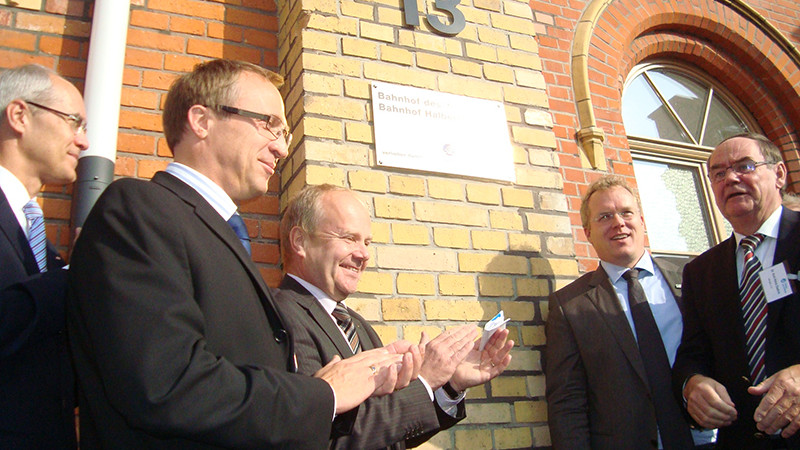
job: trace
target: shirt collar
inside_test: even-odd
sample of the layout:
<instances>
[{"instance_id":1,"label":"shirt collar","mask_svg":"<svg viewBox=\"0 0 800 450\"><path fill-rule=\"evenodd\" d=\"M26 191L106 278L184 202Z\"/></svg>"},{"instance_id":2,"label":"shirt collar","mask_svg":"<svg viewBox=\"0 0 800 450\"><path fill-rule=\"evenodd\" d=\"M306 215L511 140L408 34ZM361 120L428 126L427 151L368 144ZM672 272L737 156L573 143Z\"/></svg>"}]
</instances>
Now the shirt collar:
<instances>
[{"instance_id":1,"label":"shirt collar","mask_svg":"<svg viewBox=\"0 0 800 450\"><path fill-rule=\"evenodd\" d=\"M321 305L326 311L330 316L337 305L336 301L332 299L320 289L295 275L287 272L287 275L293 278L305 288L319 301ZM344 306L344 302L340 303Z\"/></svg>"},{"instance_id":2,"label":"shirt collar","mask_svg":"<svg viewBox=\"0 0 800 450\"><path fill-rule=\"evenodd\" d=\"M765 237L769 237L777 240L779 230L781 213L782 215L783 206L781 205L764 221L757 231L757 233L762 233ZM737 249L741 240L746 236L734 231L734 235L737 245Z\"/></svg>"},{"instance_id":3,"label":"shirt collar","mask_svg":"<svg viewBox=\"0 0 800 450\"><path fill-rule=\"evenodd\" d=\"M629 268L627 267L620 266L601 260L600 264L606 272L612 284L615 284ZM649 252L645 251L639 261L635 265L634 267L649 274L655 274L654 264Z\"/></svg>"},{"instance_id":4,"label":"shirt collar","mask_svg":"<svg viewBox=\"0 0 800 450\"><path fill-rule=\"evenodd\" d=\"M194 169L181 163L170 162L165 171L178 178L197 191L222 217L226 222L236 212L237 206L222 188L205 175Z\"/></svg>"},{"instance_id":5,"label":"shirt collar","mask_svg":"<svg viewBox=\"0 0 800 450\"><path fill-rule=\"evenodd\" d=\"M8 201L10 208L14 213L23 231L27 229L27 220L23 211L24 205L31 200L28 192L24 185L14 174L4 167L0 165L0 186Z\"/></svg>"}]
</instances>

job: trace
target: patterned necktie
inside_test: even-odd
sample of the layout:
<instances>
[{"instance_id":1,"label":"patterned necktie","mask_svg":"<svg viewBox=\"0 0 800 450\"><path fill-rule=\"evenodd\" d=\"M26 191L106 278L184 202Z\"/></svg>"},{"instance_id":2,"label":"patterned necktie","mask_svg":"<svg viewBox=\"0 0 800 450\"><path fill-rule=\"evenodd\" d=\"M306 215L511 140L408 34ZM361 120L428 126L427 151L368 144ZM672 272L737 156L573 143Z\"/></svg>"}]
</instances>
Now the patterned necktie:
<instances>
[{"instance_id":1,"label":"patterned necktie","mask_svg":"<svg viewBox=\"0 0 800 450\"><path fill-rule=\"evenodd\" d=\"M761 263L753 252L765 236L761 234L755 234L741 239L740 245L744 250L744 266L741 279L740 292L741 306L745 327L747 353L752 385L760 382L764 379L765 371L764 361L765 357L765 341L767 306L766 298L758 275L762 268Z\"/></svg>"},{"instance_id":2,"label":"patterned necktie","mask_svg":"<svg viewBox=\"0 0 800 450\"><path fill-rule=\"evenodd\" d=\"M23 206L23 211L27 219L28 225L28 240L39 269L42 273L47 271L46 237L43 213L36 200L31 200Z\"/></svg>"},{"instance_id":3,"label":"patterned necktie","mask_svg":"<svg viewBox=\"0 0 800 450\"><path fill-rule=\"evenodd\" d=\"M360 350L359 338L351 316L344 305L338 302L332 313L332 315L344 333L350 346L350 347L354 354L358 353Z\"/></svg>"},{"instance_id":4,"label":"patterned necktie","mask_svg":"<svg viewBox=\"0 0 800 450\"><path fill-rule=\"evenodd\" d=\"M246 227L242 218L238 213L234 213L232 217L226 222L231 226L245 248L248 254L251 254L251 249L250 238Z\"/></svg>"},{"instance_id":5,"label":"patterned necktie","mask_svg":"<svg viewBox=\"0 0 800 450\"><path fill-rule=\"evenodd\" d=\"M655 409L658 429L664 449L680 449L692 447L692 440L689 428L683 417L679 406L671 390L671 370L668 358L661 335L644 291L638 279L639 270L634 268L622 274L628 285L628 301L636 332L639 349L648 379Z\"/></svg>"}]
</instances>

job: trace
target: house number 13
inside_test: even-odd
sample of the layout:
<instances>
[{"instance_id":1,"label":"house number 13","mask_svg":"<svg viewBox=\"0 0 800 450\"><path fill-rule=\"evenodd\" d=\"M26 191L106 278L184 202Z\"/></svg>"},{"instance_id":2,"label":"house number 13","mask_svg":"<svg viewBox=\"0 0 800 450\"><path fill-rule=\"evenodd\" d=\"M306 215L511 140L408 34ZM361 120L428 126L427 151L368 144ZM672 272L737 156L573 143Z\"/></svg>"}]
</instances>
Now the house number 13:
<instances>
[{"instance_id":1,"label":"house number 13","mask_svg":"<svg viewBox=\"0 0 800 450\"><path fill-rule=\"evenodd\" d=\"M450 24L444 24L439 16L431 14L425 15L426 19L432 28L441 35L453 36L457 34L465 28L465 18L462 12L456 9L461 0L434 0L434 9L446 12L451 16L452 20ZM405 24L409 27L417 27L420 25L419 20L419 14L417 0L403 0Z\"/></svg>"}]
</instances>

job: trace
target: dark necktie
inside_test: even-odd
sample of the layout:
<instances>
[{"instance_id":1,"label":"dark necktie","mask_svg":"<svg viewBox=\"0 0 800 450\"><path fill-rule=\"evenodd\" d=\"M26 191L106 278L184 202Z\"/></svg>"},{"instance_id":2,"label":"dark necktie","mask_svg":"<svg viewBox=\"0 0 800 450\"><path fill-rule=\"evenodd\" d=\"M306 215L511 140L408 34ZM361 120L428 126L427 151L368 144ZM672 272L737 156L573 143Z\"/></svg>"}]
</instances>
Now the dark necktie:
<instances>
[{"instance_id":1,"label":"dark necktie","mask_svg":"<svg viewBox=\"0 0 800 450\"><path fill-rule=\"evenodd\" d=\"M350 346L350 347L354 354L358 353L360 349L359 338L351 316L344 305L338 302L332 313L332 315L344 333Z\"/></svg>"},{"instance_id":2,"label":"dark necktie","mask_svg":"<svg viewBox=\"0 0 800 450\"><path fill-rule=\"evenodd\" d=\"M745 326L746 346L752 385L763 381L765 374L764 360L765 356L765 341L767 304L762 285L758 275L762 268L761 264L754 252L755 248L762 242L764 235L760 234L755 234L741 239L740 245L745 251L740 293L741 308Z\"/></svg>"},{"instance_id":3,"label":"dark necktie","mask_svg":"<svg viewBox=\"0 0 800 450\"><path fill-rule=\"evenodd\" d=\"M635 328L640 351L647 375L655 408L658 428L662 443L664 449L678 449L693 448L693 443L689 429L671 389L671 370L667 354L659 331L643 289L638 280L639 271L634 268L624 273L623 278L627 281L628 289L628 300Z\"/></svg>"},{"instance_id":4,"label":"dark necktie","mask_svg":"<svg viewBox=\"0 0 800 450\"><path fill-rule=\"evenodd\" d=\"M226 222L231 226L245 248L248 254L251 254L250 238L243 220L238 213L234 213L232 217Z\"/></svg>"},{"instance_id":5,"label":"dark necktie","mask_svg":"<svg viewBox=\"0 0 800 450\"><path fill-rule=\"evenodd\" d=\"M28 241L40 271L42 273L47 271L46 238L43 213L36 200L31 200L23 206L23 211L28 222Z\"/></svg>"}]
</instances>

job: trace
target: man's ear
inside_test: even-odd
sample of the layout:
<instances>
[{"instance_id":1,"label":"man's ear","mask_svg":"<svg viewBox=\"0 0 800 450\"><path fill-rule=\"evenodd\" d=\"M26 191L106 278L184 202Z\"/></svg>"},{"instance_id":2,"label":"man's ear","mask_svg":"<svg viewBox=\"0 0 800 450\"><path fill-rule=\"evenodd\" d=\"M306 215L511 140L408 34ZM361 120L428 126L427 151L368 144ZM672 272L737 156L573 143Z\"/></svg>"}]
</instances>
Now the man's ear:
<instances>
[{"instance_id":1,"label":"man's ear","mask_svg":"<svg viewBox=\"0 0 800 450\"><path fill-rule=\"evenodd\" d=\"M294 226L290 231L289 236L289 243L291 252L299 256L304 257L306 256L306 251L305 247L307 242L308 235L303 229L298 226Z\"/></svg>"},{"instance_id":2,"label":"man's ear","mask_svg":"<svg viewBox=\"0 0 800 450\"><path fill-rule=\"evenodd\" d=\"M30 111L24 101L20 99L14 99L5 107L4 114L6 120L9 124L10 128L18 133L22 133L30 121L30 116L26 114L26 111Z\"/></svg>"},{"instance_id":3,"label":"man's ear","mask_svg":"<svg viewBox=\"0 0 800 450\"><path fill-rule=\"evenodd\" d=\"M778 189L782 189L786 183L787 171L785 164L781 160L781 162L776 163L775 167L776 179L776 185Z\"/></svg>"},{"instance_id":4,"label":"man's ear","mask_svg":"<svg viewBox=\"0 0 800 450\"><path fill-rule=\"evenodd\" d=\"M208 136L210 124L213 120L210 109L201 105L194 105L187 111L187 128L199 139L204 139Z\"/></svg>"}]
</instances>

